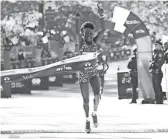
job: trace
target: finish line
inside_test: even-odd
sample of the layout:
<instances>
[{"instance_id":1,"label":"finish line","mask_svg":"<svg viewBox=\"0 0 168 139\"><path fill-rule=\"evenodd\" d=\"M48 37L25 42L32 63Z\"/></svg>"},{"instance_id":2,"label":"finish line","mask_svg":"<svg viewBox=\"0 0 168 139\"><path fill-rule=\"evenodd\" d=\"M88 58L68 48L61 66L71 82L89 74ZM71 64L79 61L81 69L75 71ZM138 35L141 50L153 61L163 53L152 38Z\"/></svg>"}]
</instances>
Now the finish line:
<instances>
[{"instance_id":1,"label":"finish line","mask_svg":"<svg viewBox=\"0 0 168 139\"><path fill-rule=\"evenodd\" d=\"M94 129L92 128L91 134L94 133L159 133L168 132L168 128L164 128L152 129L113 129L109 131L108 130L106 131L93 131L97 129ZM3 131L2 129L1 134L26 134L30 133L28 134L39 133L86 133L82 130L73 131L63 130L5 130Z\"/></svg>"}]
</instances>

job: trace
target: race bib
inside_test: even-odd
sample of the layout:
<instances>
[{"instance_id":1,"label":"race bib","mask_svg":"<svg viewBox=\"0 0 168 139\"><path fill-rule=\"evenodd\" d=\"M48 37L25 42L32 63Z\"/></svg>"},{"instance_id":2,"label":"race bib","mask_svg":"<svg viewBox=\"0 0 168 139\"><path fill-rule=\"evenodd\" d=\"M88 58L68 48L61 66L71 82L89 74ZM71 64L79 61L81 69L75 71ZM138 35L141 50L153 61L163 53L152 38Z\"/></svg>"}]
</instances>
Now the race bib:
<instances>
[{"instance_id":1,"label":"race bib","mask_svg":"<svg viewBox=\"0 0 168 139\"><path fill-rule=\"evenodd\" d=\"M103 70L103 65L98 65L97 70Z\"/></svg>"}]
</instances>

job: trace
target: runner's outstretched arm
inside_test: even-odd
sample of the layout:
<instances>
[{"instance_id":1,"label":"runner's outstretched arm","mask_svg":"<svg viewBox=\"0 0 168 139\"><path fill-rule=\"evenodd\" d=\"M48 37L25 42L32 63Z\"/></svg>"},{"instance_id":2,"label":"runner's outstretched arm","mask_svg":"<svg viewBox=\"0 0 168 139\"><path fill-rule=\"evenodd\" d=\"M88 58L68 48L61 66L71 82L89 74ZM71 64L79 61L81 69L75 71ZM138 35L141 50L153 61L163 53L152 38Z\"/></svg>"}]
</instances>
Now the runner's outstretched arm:
<instances>
[{"instance_id":1,"label":"runner's outstretched arm","mask_svg":"<svg viewBox=\"0 0 168 139\"><path fill-rule=\"evenodd\" d=\"M75 45L76 52L79 52L80 48L80 13L77 12L76 15L76 47Z\"/></svg>"},{"instance_id":2,"label":"runner's outstretched arm","mask_svg":"<svg viewBox=\"0 0 168 139\"><path fill-rule=\"evenodd\" d=\"M98 6L100 5L97 5L98 9L98 13L100 17L101 27L101 29L98 33L94 38L94 42L96 43L100 40L104 33L105 29L104 15L104 10L100 7Z\"/></svg>"}]
</instances>

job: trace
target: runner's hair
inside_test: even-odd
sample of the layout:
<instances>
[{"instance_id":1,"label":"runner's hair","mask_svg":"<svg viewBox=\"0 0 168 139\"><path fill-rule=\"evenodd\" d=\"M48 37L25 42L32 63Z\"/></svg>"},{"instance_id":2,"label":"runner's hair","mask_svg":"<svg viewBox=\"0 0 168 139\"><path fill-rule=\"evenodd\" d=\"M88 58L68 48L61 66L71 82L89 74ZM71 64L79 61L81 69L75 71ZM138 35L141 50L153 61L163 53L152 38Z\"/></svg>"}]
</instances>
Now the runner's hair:
<instances>
[{"instance_id":1,"label":"runner's hair","mask_svg":"<svg viewBox=\"0 0 168 139\"><path fill-rule=\"evenodd\" d=\"M94 24L92 22L88 21L86 22L84 22L81 27L80 29L81 33L82 33L84 29L89 28L93 30L95 29Z\"/></svg>"}]
</instances>

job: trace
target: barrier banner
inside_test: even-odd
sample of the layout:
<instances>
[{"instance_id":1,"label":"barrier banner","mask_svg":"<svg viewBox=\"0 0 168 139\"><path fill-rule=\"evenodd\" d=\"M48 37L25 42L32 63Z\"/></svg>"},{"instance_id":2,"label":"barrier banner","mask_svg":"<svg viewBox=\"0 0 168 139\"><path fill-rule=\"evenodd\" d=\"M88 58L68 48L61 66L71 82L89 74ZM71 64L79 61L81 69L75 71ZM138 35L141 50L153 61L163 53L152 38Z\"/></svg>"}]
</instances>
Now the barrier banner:
<instances>
[{"instance_id":1,"label":"barrier banner","mask_svg":"<svg viewBox=\"0 0 168 139\"><path fill-rule=\"evenodd\" d=\"M37 77L50 76L58 74L73 73L80 71L86 72L92 70L96 68L96 58L95 54L91 54L93 53L89 54L81 55L75 57L64 60L51 64L39 67L34 68L16 69L2 71L0 72L1 80L1 84L25 80L28 80Z\"/></svg>"},{"instance_id":2,"label":"barrier banner","mask_svg":"<svg viewBox=\"0 0 168 139\"><path fill-rule=\"evenodd\" d=\"M30 80L31 81L31 85L30 86L31 90L49 90L49 85L48 76L43 76L45 77L36 77Z\"/></svg>"},{"instance_id":3,"label":"barrier banner","mask_svg":"<svg viewBox=\"0 0 168 139\"><path fill-rule=\"evenodd\" d=\"M38 78L41 79L42 83L39 85L42 85L43 87L43 82L46 82L46 84L44 84L44 85L55 86L63 86L62 79L63 81L62 75L58 74L57 75L49 76L48 79L44 80L42 79L47 77L42 77ZM41 61L43 66L46 65L54 63L55 62L59 60L52 58L43 58ZM36 86L39 88L37 85ZM40 89L42 89L41 87Z\"/></svg>"},{"instance_id":4,"label":"barrier banner","mask_svg":"<svg viewBox=\"0 0 168 139\"><path fill-rule=\"evenodd\" d=\"M49 76L48 81L49 79L49 86L63 86L63 76L58 74L58 75L53 76Z\"/></svg>"},{"instance_id":5,"label":"barrier banner","mask_svg":"<svg viewBox=\"0 0 168 139\"><path fill-rule=\"evenodd\" d=\"M24 81L12 82L11 85L11 93L14 94L31 94L30 84L31 86L30 81L31 80L26 80Z\"/></svg>"},{"instance_id":6,"label":"barrier banner","mask_svg":"<svg viewBox=\"0 0 168 139\"><path fill-rule=\"evenodd\" d=\"M75 73L71 73L73 74L64 74L63 77L63 83L67 83L71 84L72 83L73 84L77 82L78 78L77 79L77 74Z\"/></svg>"}]
</instances>

